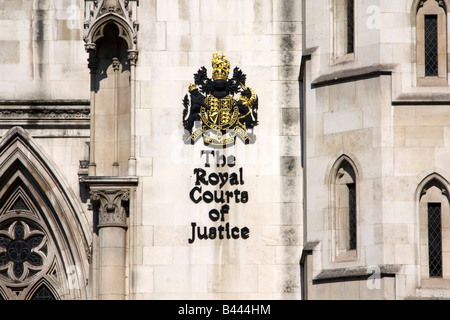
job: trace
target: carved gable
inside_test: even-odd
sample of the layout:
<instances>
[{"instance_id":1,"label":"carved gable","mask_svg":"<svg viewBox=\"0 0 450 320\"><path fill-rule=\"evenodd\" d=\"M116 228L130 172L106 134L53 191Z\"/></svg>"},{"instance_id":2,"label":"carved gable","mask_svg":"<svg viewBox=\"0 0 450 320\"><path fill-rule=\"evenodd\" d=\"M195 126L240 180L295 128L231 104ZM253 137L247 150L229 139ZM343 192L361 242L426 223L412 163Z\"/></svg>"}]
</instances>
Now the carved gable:
<instances>
[{"instance_id":1,"label":"carved gable","mask_svg":"<svg viewBox=\"0 0 450 320\"><path fill-rule=\"evenodd\" d=\"M136 43L136 33L138 29L137 12L138 0L85 0L84 36L84 40L87 44L91 44L95 42L95 38L98 38L99 32L102 32L99 27L110 21L114 21L119 26L124 29L123 33L127 35L134 44Z\"/></svg>"}]
</instances>

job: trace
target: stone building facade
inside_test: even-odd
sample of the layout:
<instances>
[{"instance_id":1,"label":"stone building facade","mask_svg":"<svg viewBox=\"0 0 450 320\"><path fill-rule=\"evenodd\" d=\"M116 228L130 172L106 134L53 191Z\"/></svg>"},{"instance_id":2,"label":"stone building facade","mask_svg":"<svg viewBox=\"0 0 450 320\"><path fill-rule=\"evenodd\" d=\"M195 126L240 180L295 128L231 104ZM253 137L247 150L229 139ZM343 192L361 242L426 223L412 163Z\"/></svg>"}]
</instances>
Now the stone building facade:
<instances>
[{"instance_id":1,"label":"stone building facade","mask_svg":"<svg viewBox=\"0 0 450 320\"><path fill-rule=\"evenodd\" d=\"M0 0L0 247L0 299L393 299L450 297L449 219L450 153L448 117L449 93L449 1L441 0L139 0Z\"/></svg>"},{"instance_id":2,"label":"stone building facade","mask_svg":"<svg viewBox=\"0 0 450 320\"><path fill-rule=\"evenodd\" d=\"M300 299L299 259L302 241L299 100L298 75L301 57L301 6L294 0L232 1L212 0L0 0L0 159L0 298L6 299ZM227 137L237 142L223 148L206 143L207 132L196 142L187 140L184 112L185 103L201 83L193 77L203 68L204 93L216 69L228 76L233 99L218 100L228 109L219 111L221 130L215 131L217 142L222 132L232 128ZM201 116L207 117L212 130L215 117L211 112L195 113L188 108L194 122L193 132L198 131ZM214 52L218 53L216 67L212 65ZM242 74L233 73L237 66Z\"/></svg>"},{"instance_id":3,"label":"stone building facade","mask_svg":"<svg viewBox=\"0 0 450 320\"><path fill-rule=\"evenodd\" d=\"M302 126L305 192L305 235L301 262L304 282L304 293L308 299L374 299L448 298L450 293L448 283L448 183L449 175L448 116L449 92L448 61L449 1L305 1L303 56L301 71L303 120Z\"/></svg>"}]
</instances>

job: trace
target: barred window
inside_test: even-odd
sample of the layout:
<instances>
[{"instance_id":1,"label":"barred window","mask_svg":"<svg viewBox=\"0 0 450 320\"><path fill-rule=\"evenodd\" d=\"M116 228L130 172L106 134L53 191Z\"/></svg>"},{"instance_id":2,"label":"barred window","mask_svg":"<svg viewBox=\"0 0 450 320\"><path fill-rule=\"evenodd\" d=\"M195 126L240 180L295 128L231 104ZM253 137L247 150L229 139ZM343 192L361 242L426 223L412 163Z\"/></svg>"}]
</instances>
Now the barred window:
<instances>
[{"instance_id":1,"label":"barred window","mask_svg":"<svg viewBox=\"0 0 450 320\"><path fill-rule=\"evenodd\" d=\"M429 267L429 277L442 277L442 251L441 210L441 203L428 203L428 245Z\"/></svg>"},{"instance_id":2,"label":"barred window","mask_svg":"<svg viewBox=\"0 0 450 320\"><path fill-rule=\"evenodd\" d=\"M438 76L438 32L437 15L425 15L424 33L425 35L425 76Z\"/></svg>"},{"instance_id":3,"label":"barred window","mask_svg":"<svg viewBox=\"0 0 450 320\"><path fill-rule=\"evenodd\" d=\"M347 0L347 53L353 53L354 51L354 28L355 24L354 17L354 0Z\"/></svg>"},{"instance_id":4,"label":"barred window","mask_svg":"<svg viewBox=\"0 0 450 320\"><path fill-rule=\"evenodd\" d=\"M334 0L332 9L333 11L333 51L333 56L335 61L345 60L350 58L346 56L355 52L355 0Z\"/></svg>"},{"instance_id":5,"label":"barred window","mask_svg":"<svg viewBox=\"0 0 450 320\"><path fill-rule=\"evenodd\" d=\"M417 82L419 86L447 86L447 20L445 3L441 1L431 0L420 0L416 14L416 48Z\"/></svg>"},{"instance_id":6,"label":"barred window","mask_svg":"<svg viewBox=\"0 0 450 320\"><path fill-rule=\"evenodd\" d=\"M426 287L430 285L433 286L436 282L450 278L450 270L446 265L449 261L446 257L446 252L450 252L450 242L445 240L450 231L450 220L448 182L443 178L437 174L433 174L427 177L423 185L419 185L419 210L420 260L422 285Z\"/></svg>"}]
</instances>

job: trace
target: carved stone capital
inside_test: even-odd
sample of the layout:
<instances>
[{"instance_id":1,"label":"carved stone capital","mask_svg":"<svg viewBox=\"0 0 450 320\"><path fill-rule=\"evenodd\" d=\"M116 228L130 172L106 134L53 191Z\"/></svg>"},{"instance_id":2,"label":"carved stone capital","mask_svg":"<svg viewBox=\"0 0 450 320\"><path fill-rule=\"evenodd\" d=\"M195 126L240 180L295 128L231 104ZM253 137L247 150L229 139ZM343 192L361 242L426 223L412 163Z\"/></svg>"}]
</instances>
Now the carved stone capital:
<instances>
[{"instance_id":1,"label":"carved stone capital","mask_svg":"<svg viewBox=\"0 0 450 320\"><path fill-rule=\"evenodd\" d=\"M130 63L130 65L135 66L136 66L138 59L138 51L134 50L128 50L128 59Z\"/></svg>"},{"instance_id":2,"label":"carved stone capital","mask_svg":"<svg viewBox=\"0 0 450 320\"><path fill-rule=\"evenodd\" d=\"M85 46L85 50L87 53L91 53L91 52L96 50L96 44L94 43L86 43Z\"/></svg>"},{"instance_id":3,"label":"carved stone capital","mask_svg":"<svg viewBox=\"0 0 450 320\"><path fill-rule=\"evenodd\" d=\"M129 190L95 190L90 192L90 199L94 212L97 212L98 216L98 228L107 227L118 227L127 228L127 219L129 212L129 203L130 195Z\"/></svg>"}]
</instances>

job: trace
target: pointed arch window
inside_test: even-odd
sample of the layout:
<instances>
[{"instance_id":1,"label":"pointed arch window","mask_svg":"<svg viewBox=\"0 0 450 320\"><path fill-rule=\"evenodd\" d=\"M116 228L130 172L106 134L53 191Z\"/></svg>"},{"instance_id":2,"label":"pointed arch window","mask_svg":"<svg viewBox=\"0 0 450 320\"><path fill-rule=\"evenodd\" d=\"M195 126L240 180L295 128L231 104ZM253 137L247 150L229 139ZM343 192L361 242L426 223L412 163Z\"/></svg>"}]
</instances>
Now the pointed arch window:
<instances>
[{"instance_id":1,"label":"pointed arch window","mask_svg":"<svg viewBox=\"0 0 450 320\"><path fill-rule=\"evenodd\" d=\"M334 255L337 260L355 259L358 242L358 211L357 176L355 168L351 160L347 157L343 156L336 164L333 172L332 182L333 200L331 204L333 213L332 220L332 232L334 235Z\"/></svg>"},{"instance_id":2,"label":"pointed arch window","mask_svg":"<svg viewBox=\"0 0 450 320\"><path fill-rule=\"evenodd\" d=\"M33 140L21 127L14 127L3 135L0 145L0 258L0 296L6 300L27 300L33 297L50 297L43 291L49 291L55 299L78 299L86 297L84 269L88 264L88 252L83 249L88 247L88 233L78 230L90 230L82 211L75 211L76 203L67 197L66 186L55 174L45 156L40 153ZM78 272L74 277L67 268L75 265Z\"/></svg>"},{"instance_id":3,"label":"pointed arch window","mask_svg":"<svg viewBox=\"0 0 450 320\"><path fill-rule=\"evenodd\" d=\"M48 270L52 268L59 259L56 255L55 247L52 242L48 231L40 222L38 210L29 198L24 190L25 186L19 182L9 200L4 201L5 206L0 209L0 289L8 299L28 299L28 295L32 292L37 282L45 280L48 284L53 283L56 287L58 278L48 274ZM42 286L33 296L38 299L48 299L49 295L46 295L42 290L52 291L47 287ZM55 295L51 293L52 299L56 299Z\"/></svg>"},{"instance_id":4,"label":"pointed arch window","mask_svg":"<svg viewBox=\"0 0 450 320\"><path fill-rule=\"evenodd\" d=\"M30 300L56 300L55 296L52 294L51 290L44 285L41 285L31 298Z\"/></svg>"},{"instance_id":5,"label":"pointed arch window","mask_svg":"<svg viewBox=\"0 0 450 320\"><path fill-rule=\"evenodd\" d=\"M438 86L447 85L447 62L448 58L447 47L447 9L444 1L432 0L421 0L418 2L415 20L416 22L416 57L417 81L419 86Z\"/></svg>"},{"instance_id":6,"label":"pointed arch window","mask_svg":"<svg viewBox=\"0 0 450 320\"><path fill-rule=\"evenodd\" d=\"M450 222L449 201L446 183L435 177L425 184L420 193L419 206L420 243L421 269L421 277L425 282L429 279L440 279L450 277L450 271L445 263L447 254L450 249L450 244L444 241L444 236L450 232Z\"/></svg>"},{"instance_id":7,"label":"pointed arch window","mask_svg":"<svg viewBox=\"0 0 450 320\"><path fill-rule=\"evenodd\" d=\"M89 175L94 176L120 176L135 175L135 128L133 124L135 120L136 96L135 84L136 78L136 64L138 59L137 42L137 33L139 26L137 19L137 8L139 1L135 0L101 0L97 1L85 1L85 32L84 37L85 47L89 55L88 64L91 74L91 125ZM109 152L105 152L105 145L109 146Z\"/></svg>"}]
</instances>

